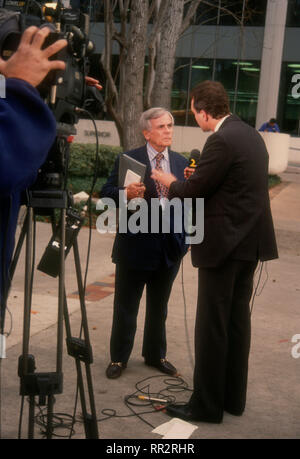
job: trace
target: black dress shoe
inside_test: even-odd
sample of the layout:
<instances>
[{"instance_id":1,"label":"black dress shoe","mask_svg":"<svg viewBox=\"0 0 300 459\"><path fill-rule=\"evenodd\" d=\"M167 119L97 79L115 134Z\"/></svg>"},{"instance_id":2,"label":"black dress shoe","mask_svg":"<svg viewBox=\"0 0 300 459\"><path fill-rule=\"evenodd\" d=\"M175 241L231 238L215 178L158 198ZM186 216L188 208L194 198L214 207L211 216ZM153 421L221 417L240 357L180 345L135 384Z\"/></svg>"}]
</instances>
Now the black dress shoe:
<instances>
[{"instance_id":1,"label":"black dress shoe","mask_svg":"<svg viewBox=\"0 0 300 459\"><path fill-rule=\"evenodd\" d=\"M111 379L115 379L121 376L122 372L126 367L128 365L121 363L123 362L111 362L107 368L106 370L106 374L107 378Z\"/></svg>"},{"instance_id":2,"label":"black dress shoe","mask_svg":"<svg viewBox=\"0 0 300 459\"><path fill-rule=\"evenodd\" d=\"M189 422L201 422L216 423L220 423L222 422L222 418L215 418L207 416L198 415L193 413L189 404L185 404L179 405L171 404L166 407L166 410L167 414L173 417L179 418Z\"/></svg>"},{"instance_id":3,"label":"black dress shoe","mask_svg":"<svg viewBox=\"0 0 300 459\"><path fill-rule=\"evenodd\" d=\"M234 416L242 416L244 412L244 409L240 410L230 409L232 408L226 407L223 409L228 413Z\"/></svg>"},{"instance_id":4,"label":"black dress shoe","mask_svg":"<svg viewBox=\"0 0 300 459\"><path fill-rule=\"evenodd\" d=\"M156 368L163 373L173 376L178 376L178 373L176 368L166 359L160 359L160 361L156 363L148 362L150 361L145 360L145 364L149 366L152 366Z\"/></svg>"}]
</instances>

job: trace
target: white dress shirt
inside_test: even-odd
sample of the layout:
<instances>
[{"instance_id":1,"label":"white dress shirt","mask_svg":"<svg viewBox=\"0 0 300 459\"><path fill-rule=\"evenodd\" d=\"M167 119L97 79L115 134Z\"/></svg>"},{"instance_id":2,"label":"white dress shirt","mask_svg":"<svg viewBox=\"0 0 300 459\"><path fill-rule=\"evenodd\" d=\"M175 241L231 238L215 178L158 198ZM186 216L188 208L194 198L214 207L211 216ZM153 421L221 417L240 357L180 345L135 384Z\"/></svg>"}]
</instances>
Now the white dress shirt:
<instances>
[{"instance_id":1,"label":"white dress shirt","mask_svg":"<svg viewBox=\"0 0 300 459\"><path fill-rule=\"evenodd\" d=\"M151 170L156 168L156 160L155 158L158 153L148 142L147 145L147 150L151 168ZM163 152L162 150L162 153L164 157L161 162L161 166L163 171L169 173L171 172L170 167L169 155L168 151L168 147L167 146Z\"/></svg>"},{"instance_id":2,"label":"white dress shirt","mask_svg":"<svg viewBox=\"0 0 300 459\"><path fill-rule=\"evenodd\" d=\"M230 115L227 115L221 119L220 120L217 124L214 130L214 132L217 132L218 131L225 120L227 118L232 114L228 114Z\"/></svg>"}]
</instances>

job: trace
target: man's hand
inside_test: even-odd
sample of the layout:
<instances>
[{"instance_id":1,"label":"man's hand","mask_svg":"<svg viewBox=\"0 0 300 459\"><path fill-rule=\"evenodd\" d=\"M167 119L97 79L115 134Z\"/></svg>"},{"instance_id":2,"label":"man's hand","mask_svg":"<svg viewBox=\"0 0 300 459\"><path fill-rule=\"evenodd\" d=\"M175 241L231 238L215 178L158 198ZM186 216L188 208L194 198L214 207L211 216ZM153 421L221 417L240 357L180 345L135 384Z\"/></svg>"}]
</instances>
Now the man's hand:
<instances>
[{"instance_id":1,"label":"man's hand","mask_svg":"<svg viewBox=\"0 0 300 459\"><path fill-rule=\"evenodd\" d=\"M178 180L177 179L173 174L163 172L153 168L151 178L161 183L169 188L171 184L172 183Z\"/></svg>"},{"instance_id":2,"label":"man's hand","mask_svg":"<svg viewBox=\"0 0 300 459\"><path fill-rule=\"evenodd\" d=\"M193 175L193 174L195 170L195 168L187 167L184 170L184 178L187 179L192 175Z\"/></svg>"},{"instance_id":3,"label":"man's hand","mask_svg":"<svg viewBox=\"0 0 300 459\"><path fill-rule=\"evenodd\" d=\"M96 89L101 90L103 89L102 85L99 82L99 81L91 77L87 76L86 75L85 80L86 84L89 86L95 87Z\"/></svg>"},{"instance_id":4,"label":"man's hand","mask_svg":"<svg viewBox=\"0 0 300 459\"><path fill-rule=\"evenodd\" d=\"M51 45L44 49L41 49L46 38L51 31L47 26L39 30L36 26L31 26L24 31L17 51L6 61L0 59L0 72L7 78L16 78L21 79L29 83L34 87L38 86L41 82L51 70L65 70L65 63L62 61L48 59L67 45L67 41L63 39L57 41Z\"/></svg>"},{"instance_id":5,"label":"man's hand","mask_svg":"<svg viewBox=\"0 0 300 459\"><path fill-rule=\"evenodd\" d=\"M129 185L129 186L125 188L127 195L127 199L130 200L136 198L142 198L144 197L144 193L146 189L144 184L139 182L140 183L133 183Z\"/></svg>"}]
</instances>

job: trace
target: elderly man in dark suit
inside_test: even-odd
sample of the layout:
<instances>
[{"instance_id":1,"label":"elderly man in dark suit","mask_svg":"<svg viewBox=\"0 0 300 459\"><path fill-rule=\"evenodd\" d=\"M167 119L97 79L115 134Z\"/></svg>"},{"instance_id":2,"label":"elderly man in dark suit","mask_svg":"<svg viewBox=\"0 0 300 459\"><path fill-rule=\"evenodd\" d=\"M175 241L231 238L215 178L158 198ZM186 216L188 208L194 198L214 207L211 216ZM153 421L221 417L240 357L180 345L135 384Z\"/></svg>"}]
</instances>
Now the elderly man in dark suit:
<instances>
[{"instance_id":1,"label":"elderly man in dark suit","mask_svg":"<svg viewBox=\"0 0 300 459\"><path fill-rule=\"evenodd\" d=\"M133 347L139 306L143 291L146 285L146 312L142 353L146 364L154 367L167 374L176 375L178 370L166 359L166 330L167 306L172 286L178 272L181 260L187 249L184 232L178 233L172 230L172 222L170 222L171 233L164 233L161 229L156 233L152 233L150 227L148 233L142 232L134 233L129 230L125 233L118 232L113 246L112 259L116 266L114 309L110 347L111 361L106 371L107 378L118 378L126 367ZM187 165L187 160L182 156L170 150L172 139L174 121L172 114L162 108L153 108L143 113L140 122L141 128L147 144L125 154L146 165L144 183L132 183L126 189L127 200L144 197L148 205L149 223L151 219L151 199L166 197L168 190L161 186L150 177L153 168L172 173L180 180L184 180L184 170ZM111 174L101 192L101 197L108 197L113 199L118 206L119 200L118 174L119 168L119 157Z\"/></svg>"},{"instance_id":2,"label":"elderly man in dark suit","mask_svg":"<svg viewBox=\"0 0 300 459\"><path fill-rule=\"evenodd\" d=\"M222 85L218 82L204 81L194 89L191 99L191 107L198 125L205 131L214 131L206 142L196 170L187 181L178 181L173 175L153 170L152 177L170 188L169 197L196 198L204 198L204 239L202 244L192 245L192 262L199 272L197 313L195 327L195 351L194 390L189 402L183 405L170 405L167 409L168 414L188 420L218 423L222 422L224 410L235 415L241 415L245 409L248 367L248 359L250 348L250 310L249 305L252 293L254 273L258 262L277 258L277 250L270 207L268 188L268 154L261 136L252 128L230 113L228 96Z\"/></svg>"}]
</instances>

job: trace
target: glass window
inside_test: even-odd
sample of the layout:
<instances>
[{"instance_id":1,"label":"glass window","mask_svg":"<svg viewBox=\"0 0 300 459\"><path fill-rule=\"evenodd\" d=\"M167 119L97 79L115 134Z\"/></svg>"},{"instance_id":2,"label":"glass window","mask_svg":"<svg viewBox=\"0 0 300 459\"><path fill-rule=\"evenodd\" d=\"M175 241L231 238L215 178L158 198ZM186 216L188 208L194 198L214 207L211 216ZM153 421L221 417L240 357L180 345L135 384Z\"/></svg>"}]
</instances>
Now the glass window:
<instances>
[{"instance_id":1,"label":"glass window","mask_svg":"<svg viewBox=\"0 0 300 459\"><path fill-rule=\"evenodd\" d=\"M288 133L292 135L300 135L300 62L290 62L288 63L283 63L281 75L281 83L278 102L278 115L277 113L278 122L281 128L282 132Z\"/></svg>"},{"instance_id":2,"label":"glass window","mask_svg":"<svg viewBox=\"0 0 300 459\"><path fill-rule=\"evenodd\" d=\"M192 126L197 125L190 110L189 94L192 88L198 84L201 81L208 79L212 79L212 73L213 61L209 59L208 60L187 58L180 58L176 60L175 70L173 78L172 101L172 109L176 124L179 125L187 125Z\"/></svg>"},{"instance_id":3,"label":"glass window","mask_svg":"<svg viewBox=\"0 0 300 459\"><path fill-rule=\"evenodd\" d=\"M218 24L228 26L232 26L237 24L238 20L240 20L242 16L243 7L245 4L244 25L251 26L264 26L265 22L265 16L267 4L267 0L214 0L209 3L213 6L209 6L206 4L200 4L197 10L194 23L197 24L214 25ZM226 10L230 11L232 14L228 13Z\"/></svg>"},{"instance_id":4,"label":"glass window","mask_svg":"<svg viewBox=\"0 0 300 459\"><path fill-rule=\"evenodd\" d=\"M196 125L194 118L190 110L188 96L192 88L202 81L209 79L214 79L221 82L229 94L231 111L236 114L249 124L255 127L259 85L260 67L260 63L256 61L247 61L223 60L201 59L197 60L187 59L178 59L176 63L176 70L174 74L172 97L172 109L176 124L193 126Z\"/></svg>"},{"instance_id":5,"label":"glass window","mask_svg":"<svg viewBox=\"0 0 300 459\"><path fill-rule=\"evenodd\" d=\"M287 17L287 24L286 22L287 27L299 27L300 25L300 0L289 0L288 4Z\"/></svg>"}]
</instances>

